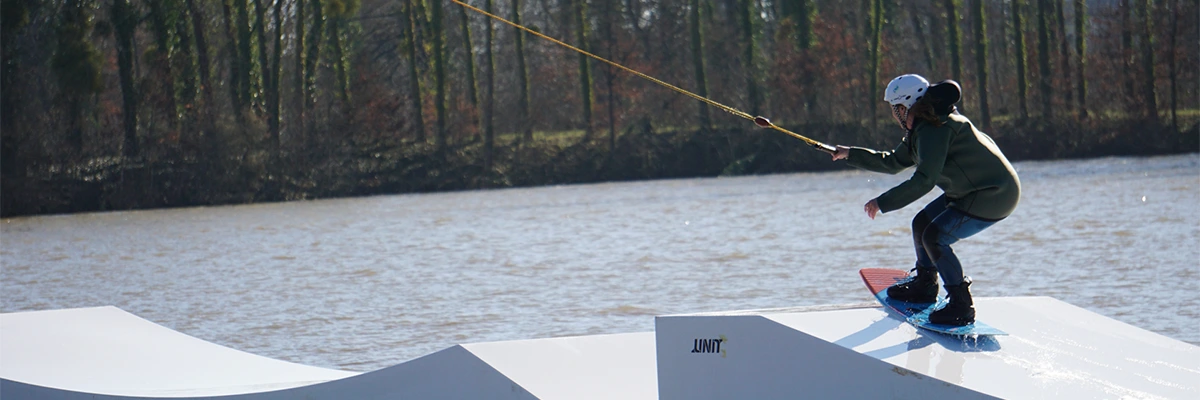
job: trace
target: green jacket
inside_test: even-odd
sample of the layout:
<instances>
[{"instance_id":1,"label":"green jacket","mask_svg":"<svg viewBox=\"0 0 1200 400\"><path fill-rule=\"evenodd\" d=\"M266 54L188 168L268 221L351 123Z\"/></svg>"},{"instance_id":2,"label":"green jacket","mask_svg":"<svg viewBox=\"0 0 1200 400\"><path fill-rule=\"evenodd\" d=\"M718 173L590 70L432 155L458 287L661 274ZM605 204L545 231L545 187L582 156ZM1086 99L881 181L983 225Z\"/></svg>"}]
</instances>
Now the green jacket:
<instances>
[{"instance_id":1,"label":"green jacket","mask_svg":"<svg viewBox=\"0 0 1200 400\"><path fill-rule=\"evenodd\" d=\"M889 153L854 146L849 152L848 165L865 170L894 174L915 165L916 169L911 178L882 194L876 199L881 211L885 213L902 208L922 197L936 186L942 189L950 207L982 219L997 220L1007 217L1015 208L1020 198L1020 181L1014 169L990 137L976 129L966 117L958 114L940 116L943 126L936 127L926 122L918 122L914 132Z\"/></svg>"}]
</instances>

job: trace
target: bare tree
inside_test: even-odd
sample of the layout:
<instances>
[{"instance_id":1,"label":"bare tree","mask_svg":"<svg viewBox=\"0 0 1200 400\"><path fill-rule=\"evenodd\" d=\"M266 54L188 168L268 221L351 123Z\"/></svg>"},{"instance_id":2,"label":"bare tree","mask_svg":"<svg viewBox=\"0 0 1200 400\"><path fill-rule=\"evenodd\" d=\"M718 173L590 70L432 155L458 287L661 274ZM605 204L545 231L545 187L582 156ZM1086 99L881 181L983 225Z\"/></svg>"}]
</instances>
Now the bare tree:
<instances>
[{"instance_id":1,"label":"bare tree","mask_svg":"<svg viewBox=\"0 0 1200 400\"><path fill-rule=\"evenodd\" d=\"M1077 73L1076 72L1077 108L1080 118L1088 118L1087 99L1087 82L1085 74L1087 60L1086 55L1087 36L1086 23L1087 6L1085 0L1074 0L1074 6L1075 16L1074 21L1076 36L1076 46L1075 50Z\"/></svg>"},{"instance_id":2,"label":"bare tree","mask_svg":"<svg viewBox=\"0 0 1200 400\"><path fill-rule=\"evenodd\" d=\"M978 89L979 103L981 119L981 125L986 128L991 126L991 118L988 100L988 65L987 61L988 47L988 42L986 36L986 26L983 0L975 0L972 9L972 16L974 28L974 33L976 64L976 82Z\"/></svg>"},{"instance_id":3,"label":"bare tree","mask_svg":"<svg viewBox=\"0 0 1200 400\"><path fill-rule=\"evenodd\" d=\"M689 12L693 71L696 89L696 93L702 97L708 97L708 92L705 65L703 35L702 19L700 18L701 10L701 4L700 0L691 0ZM699 102L698 107L699 122L702 129L711 129L712 126L707 103Z\"/></svg>"}]
</instances>

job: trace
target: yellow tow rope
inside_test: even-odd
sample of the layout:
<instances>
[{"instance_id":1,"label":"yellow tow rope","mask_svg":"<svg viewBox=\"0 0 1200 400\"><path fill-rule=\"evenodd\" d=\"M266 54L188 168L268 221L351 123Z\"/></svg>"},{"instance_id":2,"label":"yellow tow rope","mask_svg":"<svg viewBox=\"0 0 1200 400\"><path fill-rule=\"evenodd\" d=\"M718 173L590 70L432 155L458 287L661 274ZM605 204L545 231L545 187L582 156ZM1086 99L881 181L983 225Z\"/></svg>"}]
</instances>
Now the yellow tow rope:
<instances>
[{"instance_id":1,"label":"yellow tow rope","mask_svg":"<svg viewBox=\"0 0 1200 400\"><path fill-rule=\"evenodd\" d=\"M801 140L817 149L830 154L836 153L836 149L832 146L806 137L773 124L766 118L760 116L756 117L749 114L688 91L650 76L616 63L520 25L458 0L449 0L466 8L502 22L516 28L570 49L658 84L701 101L742 118L750 120L760 127L774 129Z\"/></svg>"}]
</instances>

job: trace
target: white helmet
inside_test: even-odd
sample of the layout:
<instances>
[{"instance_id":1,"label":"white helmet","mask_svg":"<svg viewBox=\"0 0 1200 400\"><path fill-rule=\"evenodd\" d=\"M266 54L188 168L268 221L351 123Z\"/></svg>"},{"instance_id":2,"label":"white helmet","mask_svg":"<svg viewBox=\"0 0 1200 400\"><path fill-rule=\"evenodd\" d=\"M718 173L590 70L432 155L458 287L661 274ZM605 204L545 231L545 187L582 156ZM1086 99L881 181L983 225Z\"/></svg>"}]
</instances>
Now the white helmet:
<instances>
[{"instance_id":1,"label":"white helmet","mask_svg":"<svg viewBox=\"0 0 1200 400\"><path fill-rule=\"evenodd\" d=\"M928 81L919 75L913 74L906 74L895 78L890 82L885 90L883 100L894 106L898 105L902 105L910 109L914 103L924 95L929 86Z\"/></svg>"}]
</instances>

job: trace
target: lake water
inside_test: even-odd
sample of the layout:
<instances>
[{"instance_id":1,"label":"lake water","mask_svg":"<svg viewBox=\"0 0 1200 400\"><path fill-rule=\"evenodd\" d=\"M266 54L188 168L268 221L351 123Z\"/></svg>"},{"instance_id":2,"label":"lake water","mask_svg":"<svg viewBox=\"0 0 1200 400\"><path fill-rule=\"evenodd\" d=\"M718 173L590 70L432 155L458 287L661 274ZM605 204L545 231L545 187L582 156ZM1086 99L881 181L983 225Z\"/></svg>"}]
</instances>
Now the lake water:
<instances>
[{"instance_id":1,"label":"lake water","mask_svg":"<svg viewBox=\"0 0 1200 400\"><path fill-rule=\"evenodd\" d=\"M864 267L912 268L910 218L940 190L901 210L869 220L861 204L908 177L845 171L762 176L651 181L376 197L237 206L32 217L3 220L0 232L0 312L113 305L175 330L244 351L305 364L359 371L379 369L460 343L653 330L654 314L872 302L856 271ZM1200 155L1016 163L1025 192L1015 215L955 246L976 296L1051 296L1104 315L1192 344L1200 341Z\"/></svg>"}]
</instances>

